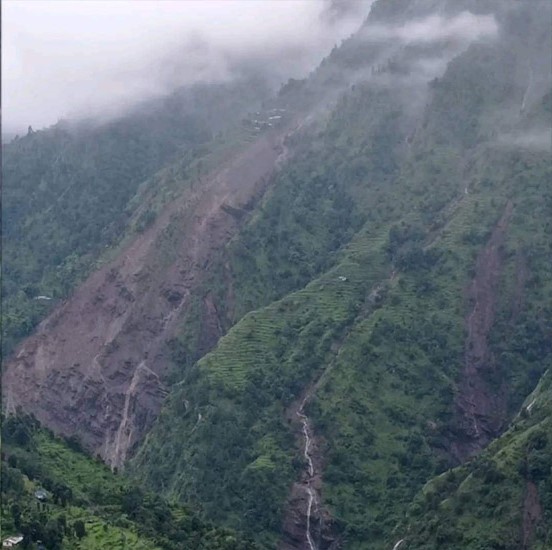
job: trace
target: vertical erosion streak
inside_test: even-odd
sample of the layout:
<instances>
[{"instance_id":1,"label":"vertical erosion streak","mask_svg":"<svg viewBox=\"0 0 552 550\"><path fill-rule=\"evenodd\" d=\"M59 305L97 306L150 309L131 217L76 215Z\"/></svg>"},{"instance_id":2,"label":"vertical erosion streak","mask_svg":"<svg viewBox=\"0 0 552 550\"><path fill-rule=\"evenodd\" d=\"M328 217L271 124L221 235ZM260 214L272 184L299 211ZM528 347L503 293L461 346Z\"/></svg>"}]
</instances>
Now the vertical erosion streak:
<instances>
[{"instance_id":1,"label":"vertical erosion streak","mask_svg":"<svg viewBox=\"0 0 552 550\"><path fill-rule=\"evenodd\" d=\"M527 86L523 96L520 108L520 114L523 114L525 110L527 101L529 94L533 81L533 71L531 67L529 70L529 77Z\"/></svg>"},{"instance_id":2,"label":"vertical erosion streak","mask_svg":"<svg viewBox=\"0 0 552 550\"><path fill-rule=\"evenodd\" d=\"M311 485L314 474L314 467L311 455L310 454L310 447L311 441L309 433L309 428L308 417L304 414L303 410L305 403L305 399L296 413L300 419L302 424L302 430L304 438L304 457L308 465L308 475L306 487L306 491L308 496L308 502L306 514L306 539L308 544L309 550L317 550L311 534L311 517L313 504L316 504L316 498L315 491Z\"/></svg>"},{"instance_id":3,"label":"vertical erosion streak","mask_svg":"<svg viewBox=\"0 0 552 550\"><path fill-rule=\"evenodd\" d=\"M474 306L466 320L467 330L467 337L465 342L464 367L461 377L458 405L458 409L462 419L464 434L456 443L457 457L461 460L480 451L501 428L504 416L505 397L490 388L485 378L485 373L494 370L495 364L489 337L495 321L498 300L497 289L503 267L501 247L504 242L509 222L513 209L513 203L508 201L500 219L493 229L489 239L477 256L474 275L467 294Z\"/></svg>"}]
</instances>

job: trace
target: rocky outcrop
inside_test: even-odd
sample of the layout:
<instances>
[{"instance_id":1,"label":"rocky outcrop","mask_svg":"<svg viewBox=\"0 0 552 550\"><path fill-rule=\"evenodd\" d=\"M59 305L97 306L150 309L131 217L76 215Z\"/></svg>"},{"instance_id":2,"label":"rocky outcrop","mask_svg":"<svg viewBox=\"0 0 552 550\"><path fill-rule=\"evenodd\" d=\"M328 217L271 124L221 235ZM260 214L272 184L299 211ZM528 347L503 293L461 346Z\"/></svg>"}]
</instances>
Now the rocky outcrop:
<instances>
[{"instance_id":1,"label":"rocky outcrop","mask_svg":"<svg viewBox=\"0 0 552 550\"><path fill-rule=\"evenodd\" d=\"M204 279L215 254L235 233L242 222L221 208L225 203L240 209L261 195L284 150L282 146L285 129L281 127L260 137L218 171L202 179L201 185L195 185L166 207L151 226L123 249L117 258L93 274L39 326L36 333L23 342L5 366L3 378L4 408L11 412L20 406L25 412L32 413L45 425L60 434L79 437L86 448L114 467L121 467L136 444L152 424L167 393L163 380L170 367L170 356L167 343L185 325L191 297ZM202 325L206 330L200 342L204 352L213 346L223 331L213 298L208 294L203 301Z\"/></svg>"},{"instance_id":2,"label":"rocky outcrop","mask_svg":"<svg viewBox=\"0 0 552 550\"><path fill-rule=\"evenodd\" d=\"M285 413L289 422L293 427L296 434L297 441L301 448L304 467L299 481L293 483L285 509L281 540L278 546L279 550L305 549L310 550L325 550L336 549L340 547L340 542L333 519L322 501L322 488L323 456L319 440L315 435L309 418L306 413L305 408L317 385L308 388L304 396L294 402Z\"/></svg>"}]
</instances>

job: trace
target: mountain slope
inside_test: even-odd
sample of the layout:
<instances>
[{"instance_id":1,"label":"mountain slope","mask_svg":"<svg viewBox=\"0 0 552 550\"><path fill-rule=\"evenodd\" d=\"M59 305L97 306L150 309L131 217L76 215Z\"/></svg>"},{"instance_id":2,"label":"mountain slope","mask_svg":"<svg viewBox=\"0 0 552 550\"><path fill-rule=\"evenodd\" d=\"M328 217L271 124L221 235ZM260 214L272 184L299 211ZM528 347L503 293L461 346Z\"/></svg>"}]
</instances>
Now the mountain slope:
<instances>
[{"instance_id":1,"label":"mountain slope","mask_svg":"<svg viewBox=\"0 0 552 550\"><path fill-rule=\"evenodd\" d=\"M266 92L261 83L251 81L179 91L164 99L151 102L118 119L100 124L93 121L61 122L51 128L29 134L3 146L3 246L4 266L2 284L4 353L9 355L16 343L29 333L56 301L63 298L95 268L98 259L136 229L141 230L154 219L163 186L167 187L167 180L176 181L197 176L198 164L217 143L212 138L220 131L236 124L247 109L259 104ZM176 162L174 172L153 178L157 171ZM157 200L151 205L151 187L156 187Z\"/></svg>"},{"instance_id":2,"label":"mountain slope","mask_svg":"<svg viewBox=\"0 0 552 550\"><path fill-rule=\"evenodd\" d=\"M90 276L65 303L61 304L41 325L36 333L17 349L16 355L6 366L3 383L6 407L11 413L19 404L47 425L68 436L78 433L84 445L114 466L122 466L131 447L150 426L166 393L164 379L171 369L170 352L166 344L180 323L185 323L194 291L200 286L206 268L216 251L239 228L240 219L221 208L226 204L243 209L262 192L279 156L284 152L280 143L287 130L283 127L258 138L240 154L223 163L219 169L205 176L200 187L181 179L179 194L141 234L122 247L117 257ZM60 408L58 400L60 390L66 397ZM215 330L212 341L222 334Z\"/></svg>"},{"instance_id":3,"label":"mountain slope","mask_svg":"<svg viewBox=\"0 0 552 550\"><path fill-rule=\"evenodd\" d=\"M550 525L545 501L548 479L540 471L537 478L504 460L498 476L487 464L503 454L529 457L548 448L543 438L529 446L535 416L515 417L551 363L552 170L550 161L551 81L546 47L551 41L549 4L464 0L378 0L360 31L336 48L307 79L289 81L265 107L208 144L212 155L171 159L134 198L127 233L97 270L22 343L6 366L3 388L5 408L11 413L20 405L58 433L81 436L84 446L152 490L202 509L208 518L249 534L264 548L335 548L482 547L491 544L546 544ZM484 531L491 499L479 499L476 471L492 495L503 495L505 518ZM542 406L542 428L548 431L549 408ZM535 395L546 395L547 377ZM465 498L482 505L462 508ZM507 525L516 523L516 539ZM462 479L467 497L458 492Z\"/></svg>"},{"instance_id":4,"label":"mountain slope","mask_svg":"<svg viewBox=\"0 0 552 550\"><path fill-rule=\"evenodd\" d=\"M551 316L541 305L551 302L548 272L550 169L548 153L514 147L503 137L525 131L534 119L549 116L546 99L514 117L496 119L499 113L512 112L522 103L524 88L510 69L537 57L510 35L495 43L474 45L450 62L444 76L431 84L429 99L412 136L411 117L403 118L399 82L414 53L407 49L396 57L395 89L377 102L377 83L358 84L336 107L324 129L309 139L331 163L318 162L318 197L324 195L323 178L337 187L356 178L339 171L350 153L358 167L357 206L364 210L365 225L337 255L333 268L301 290L244 317L178 385L133 465L139 474L172 494L198 499L211 516L255 533L267 545L273 545L284 520L284 547L302 547L311 536L322 549L339 539L350 548L384 548L394 543L391 533L415 494L429 478L482 449L504 429L551 360L546 336ZM304 218L321 215L321 206L311 200L304 215L302 203L288 201L285 215L272 220L273 231L283 234L287 218L305 220L288 240L299 241L313 229ZM389 138L407 145L399 148L399 168L391 168L387 182L369 160L389 158ZM247 282L262 273L260 246L251 256L257 268L243 267ZM306 191L312 185L307 165L299 184ZM276 192L266 200L265 213L279 199ZM513 349L508 343L523 334L524 342ZM303 481L286 498L294 480ZM305 428L311 450L305 451ZM364 137L372 149L361 149ZM340 132L347 146L340 150Z\"/></svg>"},{"instance_id":5,"label":"mountain slope","mask_svg":"<svg viewBox=\"0 0 552 550\"><path fill-rule=\"evenodd\" d=\"M548 372L528 399L508 431L489 446L483 454L464 466L447 472L429 483L414 501L401 532L405 548L439 548L444 545L467 549L484 547L509 549L526 548L544 549L550 547L552 534L550 530L552 479L550 475L551 406L550 377Z\"/></svg>"},{"instance_id":6,"label":"mountain slope","mask_svg":"<svg viewBox=\"0 0 552 550\"><path fill-rule=\"evenodd\" d=\"M85 455L75 438L67 441L54 437L52 433L40 427L35 419L27 416L2 418L2 538L20 533L25 537L27 545L42 540L48 549L71 548L147 548L166 549L181 548L183 544L189 547L200 548L253 549L254 545L233 532L216 528L200 519L198 514L186 508L167 503L158 494L145 492L127 480L110 472L104 464ZM40 503L34 493L42 490L46 496Z\"/></svg>"}]
</instances>

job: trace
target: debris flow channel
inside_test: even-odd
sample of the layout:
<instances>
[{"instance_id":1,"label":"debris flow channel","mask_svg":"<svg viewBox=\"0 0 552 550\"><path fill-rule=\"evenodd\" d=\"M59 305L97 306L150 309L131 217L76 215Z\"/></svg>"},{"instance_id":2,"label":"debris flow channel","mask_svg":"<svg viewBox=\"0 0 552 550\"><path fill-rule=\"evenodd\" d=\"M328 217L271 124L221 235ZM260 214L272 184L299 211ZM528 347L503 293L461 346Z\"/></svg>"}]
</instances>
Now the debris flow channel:
<instances>
[{"instance_id":1,"label":"debris flow channel","mask_svg":"<svg viewBox=\"0 0 552 550\"><path fill-rule=\"evenodd\" d=\"M316 506L316 494L312 484L314 473L314 467L310 451L311 439L309 433L309 422L308 418L303 412L306 400L305 398L296 413L302 424L302 430L304 438L304 457L308 464L308 476L305 487L308 497L308 501L306 519L306 539L310 550L317 550L317 548L312 537L311 530L311 516L313 505Z\"/></svg>"}]
</instances>

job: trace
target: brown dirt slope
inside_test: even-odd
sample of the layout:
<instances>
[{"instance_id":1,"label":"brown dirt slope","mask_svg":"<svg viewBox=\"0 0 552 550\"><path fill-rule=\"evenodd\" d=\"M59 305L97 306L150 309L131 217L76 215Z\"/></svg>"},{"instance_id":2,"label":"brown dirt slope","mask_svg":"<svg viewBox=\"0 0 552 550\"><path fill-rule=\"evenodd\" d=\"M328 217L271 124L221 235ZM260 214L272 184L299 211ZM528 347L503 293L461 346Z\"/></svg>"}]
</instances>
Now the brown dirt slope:
<instances>
[{"instance_id":1,"label":"brown dirt slope","mask_svg":"<svg viewBox=\"0 0 552 550\"><path fill-rule=\"evenodd\" d=\"M128 245L116 259L93 274L37 328L37 332L23 342L5 366L3 378L4 407L11 413L17 407L33 414L50 429L67 436L78 435L87 449L98 454L113 467L121 467L132 449L150 427L167 392L163 383L170 361L166 343L185 322L191 294L203 280L213 256L235 233L241 223L238 218L227 213L221 206L242 207L261 195L271 174L286 151L283 144L286 127L261 136L227 164L167 206L152 226ZM202 347L213 346L221 332L216 305L208 294L205 298L202 324L209 333L208 343L203 337Z\"/></svg>"},{"instance_id":2,"label":"brown dirt slope","mask_svg":"<svg viewBox=\"0 0 552 550\"><path fill-rule=\"evenodd\" d=\"M488 241L478 256L475 267L475 273L467 292L470 307L466 322L467 336L465 346L464 367L459 384L459 389L456 405L460 428L459 436L453 445L453 452L460 461L476 453L488 444L500 431L505 418L504 401L501 388L491 388L486 381L486 373L495 369L495 362L488 344L488 338L495 320L497 292L502 266L501 249L512 213L513 205L509 201L500 220L494 228Z\"/></svg>"}]
</instances>

